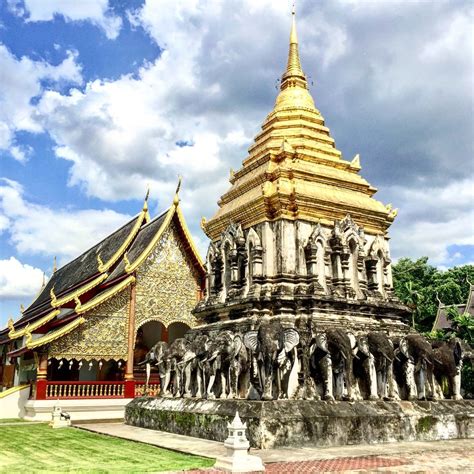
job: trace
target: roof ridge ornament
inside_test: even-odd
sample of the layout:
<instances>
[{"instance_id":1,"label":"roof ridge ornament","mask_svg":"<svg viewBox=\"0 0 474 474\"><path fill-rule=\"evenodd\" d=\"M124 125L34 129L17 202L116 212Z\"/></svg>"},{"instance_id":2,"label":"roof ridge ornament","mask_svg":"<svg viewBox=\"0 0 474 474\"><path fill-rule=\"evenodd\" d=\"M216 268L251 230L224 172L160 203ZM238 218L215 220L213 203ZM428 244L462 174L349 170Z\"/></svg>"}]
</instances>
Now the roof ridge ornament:
<instances>
[{"instance_id":1,"label":"roof ridge ornament","mask_svg":"<svg viewBox=\"0 0 474 474\"><path fill-rule=\"evenodd\" d=\"M179 205L179 194L181 186L182 180L182 176L180 175L178 175L178 182L175 193L173 201L173 204L175 207Z\"/></svg>"},{"instance_id":2,"label":"roof ridge ornament","mask_svg":"<svg viewBox=\"0 0 474 474\"><path fill-rule=\"evenodd\" d=\"M147 190L146 192L144 201L142 211L145 215L145 221L146 223L150 222L151 218L149 213L148 202L149 197L150 193L150 186L151 185L147 184Z\"/></svg>"},{"instance_id":3,"label":"roof ridge ornament","mask_svg":"<svg viewBox=\"0 0 474 474\"><path fill-rule=\"evenodd\" d=\"M53 261L53 275L57 270L57 258L58 257L54 256Z\"/></svg>"}]
</instances>

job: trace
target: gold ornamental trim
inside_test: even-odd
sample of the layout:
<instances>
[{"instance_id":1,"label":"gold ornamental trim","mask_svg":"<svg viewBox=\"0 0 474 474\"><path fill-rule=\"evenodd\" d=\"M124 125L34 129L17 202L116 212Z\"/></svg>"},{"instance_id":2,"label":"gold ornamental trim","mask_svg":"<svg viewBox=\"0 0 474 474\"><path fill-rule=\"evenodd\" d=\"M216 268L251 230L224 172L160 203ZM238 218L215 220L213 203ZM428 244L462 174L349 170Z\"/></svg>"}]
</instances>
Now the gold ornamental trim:
<instances>
[{"instance_id":1,"label":"gold ornamental trim","mask_svg":"<svg viewBox=\"0 0 474 474\"><path fill-rule=\"evenodd\" d=\"M106 280L109 276L106 272L93 280L74 291L60 298L57 298L52 289L52 294L51 305L54 307L59 307L71 301L89 291L99 284Z\"/></svg>"},{"instance_id":2,"label":"gold ornamental trim","mask_svg":"<svg viewBox=\"0 0 474 474\"><path fill-rule=\"evenodd\" d=\"M0 392L0 399L5 398L10 395L17 392L27 388L30 388L30 385L28 384L24 385L15 386L3 391L4 392Z\"/></svg>"},{"instance_id":3,"label":"gold ornamental trim","mask_svg":"<svg viewBox=\"0 0 474 474\"><path fill-rule=\"evenodd\" d=\"M8 335L10 339L16 339L25 336L27 333L32 332L53 319L60 314L60 310L57 309L45 315L45 316L34 322L17 331L14 328L12 319L8 320L8 325L10 329Z\"/></svg>"},{"instance_id":4,"label":"gold ornamental trim","mask_svg":"<svg viewBox=\"0 0 474 474\"><path fill-rule=\"evenodd\" d=\"M168 228L179 204L179 200L175 198L172 205L168 211L164 221L159 229L148 245L142 253L131 263L126 259L125 271L128 273L134 272L145 260L155 247L158 242L166 229Z\"/></svg>"},{"instance_id":5,"label":"gold ornamental trim","mask_svg":"<svg viewBox=\"0 0 474 474\"><path fill-rule=\"evenodd\" d=\"M100 255L98 255L98 270L102 273L108 271L120 258L136 236L142 225L144 221L148 222L149 216L146 200L143 209L138 217L136 222L129 234L117 251L116 251L108 261L104 263L100 258Z\"/></svg>"},{"instance_id":6,"label":"gold ornamental trim","mask_svg":"<svg viewBox=\"0 0 474 474\"><path fill-rule=\"evenodd\" d=\"M81 314L91 310L100 304L106 301L113 296L130 285L135 282L135 278L132 274L125 279L116 285L107 290L83 304L82 304L78 298L76 298L76 305L75 310L77 314Z\"/></svg>"},{"instance_id":7,"label":"gold ornamental trim","mask_svg":"<svg viewBox=\"0 0 474 474\"><path fill-rule=\"evenodd\" d=\"M204 263L195 245L185 220L180 206L178 205L176 209L176 213L181 227L192 252L200 266L204 274L206 271L204 267Z\"/></svg>"},{"instance_id":8,"label":"gold ornamental trim","mask_svg":"<svg viewBox=\"0 0 474 474\"><path fill-rule=\"evenodd\" d=\"M31 332L26 333L26 342L25 347L28 349L33 349L40 346L50 343L59 338L67 334L82 324L86 321L84 317L80 317L59 329L55 331L51 332L44 336L33 340L32 337Z\"/></svg>"}]
</instances>

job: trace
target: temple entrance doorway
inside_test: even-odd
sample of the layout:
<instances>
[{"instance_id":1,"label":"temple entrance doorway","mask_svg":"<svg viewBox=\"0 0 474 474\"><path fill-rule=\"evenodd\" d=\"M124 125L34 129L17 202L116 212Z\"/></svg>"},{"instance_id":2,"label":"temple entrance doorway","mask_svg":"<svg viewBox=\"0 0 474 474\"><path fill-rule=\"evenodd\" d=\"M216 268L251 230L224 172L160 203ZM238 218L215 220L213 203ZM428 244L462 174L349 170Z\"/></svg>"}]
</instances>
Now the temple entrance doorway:
<instances>
[{"instance_id":1,"label":"temple entrance doorway","mask_svg":"<svg viewBox=\"0 0 474 474\"><path fill-rule=\"evenodd\" d=\"M173 323L166 327L158 320L153 320L147 322L138 328L136 336L134 351L134 380L138 382L143 382L146 378L146 369L144 365L139 364L145 360L146 355L155 344L160 341L166 342L170 344L175 340L184 336L190 327L184 323L178 322ZM158 380L158 369L152 365L151 372L151 378L150 383L156 383Z\"/></svg>"}]
</instances>

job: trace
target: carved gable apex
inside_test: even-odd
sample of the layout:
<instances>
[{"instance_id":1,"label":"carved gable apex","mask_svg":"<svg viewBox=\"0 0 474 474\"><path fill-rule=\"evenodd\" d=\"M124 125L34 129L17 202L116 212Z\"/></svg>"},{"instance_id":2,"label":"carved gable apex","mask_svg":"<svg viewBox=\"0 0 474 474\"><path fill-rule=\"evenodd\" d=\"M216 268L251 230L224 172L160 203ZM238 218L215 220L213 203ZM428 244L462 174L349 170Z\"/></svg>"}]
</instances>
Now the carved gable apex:
<instances>
[{"instance_id":1,"label":"carved gable apex","mask_svg":"<svg viewBox=\"0 0 474 474\"><path fill-rule=\"evenodd\" d=\"M312 232L305 246L306 247L316 244L318 240L325 244L327 240L322 227L320 223L318 222Z\"/></svg>"},{"instance_id":2,"label":"carved gable apex","mask_svg":"<svg viewBox=\"0 0 474 474\"><path fill-rule=\"evenodd\" d=\"M238 245L242 245L245 241L243 232L241 224L231 223L221 235L221 245L228 242L231 246L231 248L234 248Z\"/></svg>"},{"instance_id":3,"label":"carved gable apex","mask_svg":"<svg viewBox=\"0 0 474 474\"><path fill-rule=\"evenodd\" d=\"M381 234L378 234L374 240L371 245L368 253L370 257L374 258L378 258L377 257L380 251L384 259L388 262L390 261L390 258L388 254L386 242L384 238Z\"/></svg>"},{"instance_id":4,"label":"carved gable apex","mask_svg":"<svg viewBox=\"0 0 474 474\"><path fill-rule=\"evenodd\" d=\"M248 246L249 245L251 244L255 247L261 247L261 240L254 228L250 228L249 232L248 232L246 241Z\"/></svg>"}]
</instances>

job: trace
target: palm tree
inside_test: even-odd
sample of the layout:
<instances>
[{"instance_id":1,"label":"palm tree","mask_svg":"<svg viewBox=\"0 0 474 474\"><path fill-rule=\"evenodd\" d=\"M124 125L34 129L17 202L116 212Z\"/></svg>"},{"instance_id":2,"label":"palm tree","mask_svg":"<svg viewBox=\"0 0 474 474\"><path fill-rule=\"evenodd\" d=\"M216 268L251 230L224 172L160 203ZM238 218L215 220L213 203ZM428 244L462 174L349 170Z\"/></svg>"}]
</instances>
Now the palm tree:
<instances>
[{"instance_id":1,"label":"palm tree","mask_svg":"<svg viewBox=\"0 0 474 474\"><path fill-rule=\"evenodd\" d=\"M418 304L420 300L421 296L419 292L413 288L413 281L407 281L404 286L406 291L405 303L412 309L412 328L416 329L415 324L416 316L418 313Z\"/></svg>"}]
</instances>

